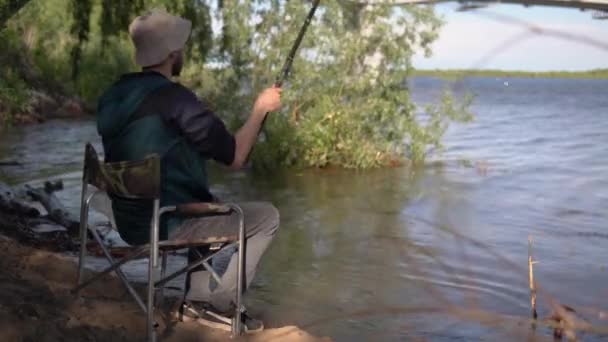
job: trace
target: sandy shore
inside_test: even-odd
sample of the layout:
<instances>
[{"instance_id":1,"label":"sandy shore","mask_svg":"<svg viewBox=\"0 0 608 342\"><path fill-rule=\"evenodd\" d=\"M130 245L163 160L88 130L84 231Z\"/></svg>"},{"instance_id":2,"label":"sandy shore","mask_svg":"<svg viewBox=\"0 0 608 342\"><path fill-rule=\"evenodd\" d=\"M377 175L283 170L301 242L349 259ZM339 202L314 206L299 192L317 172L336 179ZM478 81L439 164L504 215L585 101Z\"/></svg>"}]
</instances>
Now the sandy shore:
<instances>
[{"instance_id":1,"label":"sandy shore","mask_svg":"<svg viewBox=\"0 0 608 342\"><path fill-rule=\"evenodd\" d=\"M0 341L145 341L145 320L141 312L117 278L109 276L85 289L79 297L70 294L69 290L74 284L76 273L76 266L72 259L63 255L25 246L10 238L0 236L0 249L2 253L0 260ZM160 333L161 341L226 341L230 338L226 333L206 328L194 323L180 323L167 319ZM260 333L244 336L239 341L271 341L304 342L331 341L327 338L317 338L295 327L285 327L277 329L269 329Z\"/></svg>"}]
</instances>

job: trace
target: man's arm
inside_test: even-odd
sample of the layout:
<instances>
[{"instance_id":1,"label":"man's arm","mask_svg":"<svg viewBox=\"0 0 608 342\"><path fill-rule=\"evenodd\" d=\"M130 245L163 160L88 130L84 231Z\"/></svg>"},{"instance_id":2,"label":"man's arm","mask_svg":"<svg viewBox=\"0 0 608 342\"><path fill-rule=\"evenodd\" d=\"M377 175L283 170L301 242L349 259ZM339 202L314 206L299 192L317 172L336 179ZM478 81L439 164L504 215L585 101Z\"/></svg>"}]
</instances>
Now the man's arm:
<instances>
[{"instance_id":1,"label":"man's arm","mask_svg":"<svg viewBox=\"0 0 608 342\"><path fill-rule=\"evenodd\" d=\"M155 97L148 107L161 113L165 122L169 125L178 129L199 152L206 157L213 159L235 169L243 167L258 136L263 121L267 113L280 109L280 88L269 88L262 92L258 97L249 118L234 136L229 133L221 119L216 116L207 104L200 101L195 94L176 83L172 88Z\"/></svg>"},{"instance_id":2,"label":"man's arm","mask_svg":"<svg viewBox=\"0 0 608 342\"><path fill-rule=\"evenodd\" d=\"M268 112L277 111L281 105L280 99L281 89L272 87L266 90L259 95L256 101L252 111L248 119L235 135L236 145L234 159L230 167L233 169L239 169L244 166L253 147L256 141L264 119Z\"/></svg>"}]
</instances>

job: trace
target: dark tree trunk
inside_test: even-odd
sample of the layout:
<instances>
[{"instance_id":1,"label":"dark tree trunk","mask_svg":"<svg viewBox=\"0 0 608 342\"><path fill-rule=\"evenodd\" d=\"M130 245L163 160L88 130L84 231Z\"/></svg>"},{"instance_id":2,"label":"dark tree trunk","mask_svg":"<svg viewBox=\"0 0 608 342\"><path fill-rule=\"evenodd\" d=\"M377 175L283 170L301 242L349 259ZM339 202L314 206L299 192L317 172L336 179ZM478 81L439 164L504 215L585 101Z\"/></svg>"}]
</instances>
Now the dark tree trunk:
<instances>
[{"instance_id":1,"label":"dark tree trunk","mask_svg":"<svg viewBox=\"0 0 608 342\"><path fill-rule=\"evenodd\" d=\"M0 0L0 30L4 29L6 25L7 21L20 11L26 4L30 2L30 0Z\"/></svg>"}]
</instances>

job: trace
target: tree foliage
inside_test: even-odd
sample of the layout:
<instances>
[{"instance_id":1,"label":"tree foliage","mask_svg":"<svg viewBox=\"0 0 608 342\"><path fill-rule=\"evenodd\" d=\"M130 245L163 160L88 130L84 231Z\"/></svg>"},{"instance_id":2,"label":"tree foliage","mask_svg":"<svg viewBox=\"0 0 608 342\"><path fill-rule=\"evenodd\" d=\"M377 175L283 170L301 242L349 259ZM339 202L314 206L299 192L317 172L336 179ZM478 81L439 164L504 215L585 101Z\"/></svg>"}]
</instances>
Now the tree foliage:
<instances>
[{"instance_id":1,"label":"tree foliage","mask_svg":"<svg viewBox=\"0 0 608 342\"><path fill-rule=\"evenodd\" d=\"M407 81L413 71L412 56L418 49L430 54L430 45L436 39L441 22L430 7L370 5L348 0L323 1L296 57L284 94L285 109L279 113L272 113L267 121L261 144L257 146L252 157L253 165L264 168L295 166L337 166L359 168L382 166L408 159L421 162L429 149L440 147L441 137L450 121L470 119L465 109L447 95L436 107L418 108L411 101ZM12 10L23 8L12 24L12 30L23 36L42 75L71 85L71 90L91 101L120 73L133 69L131 44L127 36L128 25L135 16L157 6L193 21L193 30L187 51L188 62L181 81L195 89L215 107L216 111L234 127L244 120L256 93L273 83L310 7L309 1L263 0L133 0L31 0L31 4L22 8L24 1L10 1Z\"/></svg>"},{"instance_id":2,"label":"tree foliage","mask_svg":"<svg viewBox=\"0 0 608 342\"><path fill-rule=\"evenodd\" d=\"M6 22L27 4L31 0L0 0L0 29L4 29Z\"/></svg>"},{"instance_id":3,"label":"tree foliage","mask_svg":"<svg viewBox=\"0 0 608 342\"><path fill-rule=\"evenodd\" d=\"M13 67L23 56L20 51L21 47L18 40L11 36L10 32L0 32L0 50L5 53L0 54L0 63L3 67L0 70L0 130L5 124L10 124L13 114L24 110L27 105L27 98L29 95L28 86L24 80L24 76L21 70Z\"/></svg>"},{"instance_id":4,"label":"tree foliage","mask_svg":"<svg viewBox=\"0 0 608 342\"><path fill-rule=\"evenodd\" d=\"M322 167L330 165L357 168L375 167L400 162L405 158L416 161L422 161L430 148L440 148L441 137L450 121L470 119L465 106L460 106L447 94L438 106L420 110L412 103L406 81L413 69L411 59L417 48L430 53L430 45L436 38L441 21L435 16L431 7L366 6L350 1L326 1L320 9L304 40L285 92L286 109L280 113L273 113L268 120L264 142L255 149L253 163L266 168L295 165ZM302 1L235 1L224 3L224 34L229 34L229 39L224 38L222 50L228 52L229 71L237 84L253 90L245 93L255 93L272 83L311 5Z\"/></svg>"},{"instance_id":5,"label":"tree foliage","mask_svg":"<svg viewBox=\"0 0 608 342\"><path fill-rule=\"evenodd\" d=\"M145 7L160 6L191 21L193 26L192 43L187 51L189 56L204 61L212 45L212 35L210 11L209 6L204 2L193 0L134 0L130 1L118 0L71 0L73 21L72 32L77 38L77 42L72 49L73 79L77 78L82 55L83 46L87 42L91 25L97 24L100 28L101 43L106 47L108 38L120 35L125 32L134 16L142 14ZM101 6L101 12L98 23L91 23L91 14L95 6Z\"/></svg>"}]
</instances>

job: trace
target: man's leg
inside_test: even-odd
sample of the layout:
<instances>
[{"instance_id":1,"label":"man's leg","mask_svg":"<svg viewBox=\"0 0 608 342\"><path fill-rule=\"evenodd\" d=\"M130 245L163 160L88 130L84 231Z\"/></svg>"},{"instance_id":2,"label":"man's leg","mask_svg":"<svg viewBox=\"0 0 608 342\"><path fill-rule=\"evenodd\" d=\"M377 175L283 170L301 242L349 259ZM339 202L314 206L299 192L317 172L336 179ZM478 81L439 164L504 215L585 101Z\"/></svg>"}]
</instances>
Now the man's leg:
<instances>
[{"instance_id":1,"label":"man's leg","mask_svg":"<svg viewBox=\"0 0 608 342\"><path fill-rule=\"evenodd\" d=\"M206 256L210 251L209 246L204 246L202 247L194 247L188 249L187 259L188 265L199 260L201 256ZM200 265L191 271L186 274L185 288L184 293L184 300L186 295L190 290L191 279L191 275L194 273L199 272L199 274L210 273L203 267L205 266ZM208 264L212 264L211 259Z\"/></svg>"},{"instance_id":2,"label":"man's leg","mask_svg":"<svg viewBox=\"0 0 608 342\"><path fill-rule=\"evenodd\" d=\"M220 311L228 311L236 295L237 283L236 271L238 262L238 254L236 249L222 250L213 260L213 267L222 279L218 285L207 271L198 271L190 274L189 290L186 296L188 300L209 302ZM245 267L246 281L246 288L248 288L255 275L259 261L275 235L279 225L279 214L276 208L270 203L259 202L239 203L244 213L246 234L247 238ZM188 220L173 233L171 238L194 239L206 236L234 235L238 230L238 218L236 214L222 216L215 216Z\"/></svg>"},{"instance_id":3,"label":"man's leg","mask_svg":"<svg viewBox=\"0 0 608 342\"><path fill-rule=\"evenodd\" d=\"M237 277L238 255L237 250L233 250L231 254L227 253L219 253L218 258L214 258L214 269L221 274L221 283L217 284L212 277L210 288L212 289L211 300L211 304L219 310L226 311L230 309L230 305L235 299L237 291ZM261 258L275 235L279 222L278 213L275 219L268 220L258 232L247 239L246 246L245 275L246 280L245 289L249 288L257 270L257 266L260 262ZM267 211L266 215L273 215Z\"/></svg>"}]
</instances>

